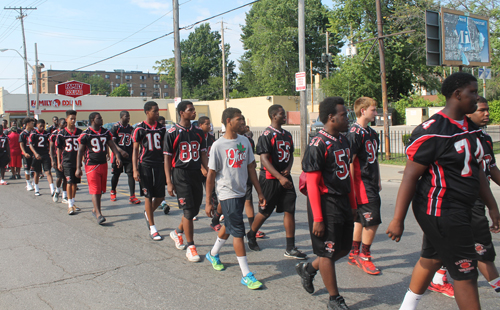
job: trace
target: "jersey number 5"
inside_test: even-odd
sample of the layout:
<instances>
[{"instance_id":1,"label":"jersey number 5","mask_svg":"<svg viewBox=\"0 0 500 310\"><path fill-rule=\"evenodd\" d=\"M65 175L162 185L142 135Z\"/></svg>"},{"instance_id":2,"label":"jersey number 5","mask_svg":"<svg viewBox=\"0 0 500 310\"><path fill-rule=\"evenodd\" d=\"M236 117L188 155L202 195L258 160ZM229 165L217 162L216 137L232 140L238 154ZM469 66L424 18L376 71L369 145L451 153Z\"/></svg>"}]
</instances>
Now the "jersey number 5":
<instances>
[{"instance_id":1,"label":"jersey number 5","mask_svg":"<svg viewBox=\"0 0 500 310\"><path fill-rule=\"evenodd\" d=\"M334 152L335 158L337 165L340 168L336 172L337 177L341 180L345 179L349 176L349 172L346 161L342 158L345 158L345 150L341 149Z\"/></svg>"},{"instance_id":2,"label":"jersey number 5","mask_svg":"<svg viewBox=\"0 0 500 310\"><path fill-rule=\"evenodd\" d=\"M278 140L277 142L278 158L279 162L284 162L282 161L288 162L288 161L290 158L290 142L286 141Z\"/></svg>"},{"instance_id":3,"label":"jersey number 5","mask_svg":"<svg viewBox=\"0 0 500 310\"><path fill-rule=\"evenodd\" d=\"M67 152L78 151L78 140L75 138L69 138L65 140L66 144L65 151Z\"/></svg>"}]
</instances>

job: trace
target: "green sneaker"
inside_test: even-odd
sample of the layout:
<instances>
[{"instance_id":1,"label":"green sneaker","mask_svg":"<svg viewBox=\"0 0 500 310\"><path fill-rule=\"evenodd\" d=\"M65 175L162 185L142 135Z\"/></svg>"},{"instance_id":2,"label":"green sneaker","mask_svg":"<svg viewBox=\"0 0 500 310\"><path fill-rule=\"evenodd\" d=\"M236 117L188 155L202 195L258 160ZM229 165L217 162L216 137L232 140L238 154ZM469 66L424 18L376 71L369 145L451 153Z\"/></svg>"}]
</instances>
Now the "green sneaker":
<instances>
[{"instance_id":1,"label":"green sneaker","mask_svg":"<svg viewBox=\"0 0 500 310\"><path fill-rule=\"evenodd\" d=\"M261 288L263 284L254 277L253 273L249 272L246 276L242 277L241 282L242 284L246 286L250 289L252 289L252 290Z\"/></svg>"},{"instance_id":2,"label":"green sneaker","mask_svg":"<svg viewBox=\"0 0 500 310\"><path fill-rule=\"evenodd\" d=\"M225 267L224 266L221 262L218 254L214 256L211 255L209 251L206 255L206 259L210 262L215 270L219 271L224 270Z\"/></svg>"}]
</instances>

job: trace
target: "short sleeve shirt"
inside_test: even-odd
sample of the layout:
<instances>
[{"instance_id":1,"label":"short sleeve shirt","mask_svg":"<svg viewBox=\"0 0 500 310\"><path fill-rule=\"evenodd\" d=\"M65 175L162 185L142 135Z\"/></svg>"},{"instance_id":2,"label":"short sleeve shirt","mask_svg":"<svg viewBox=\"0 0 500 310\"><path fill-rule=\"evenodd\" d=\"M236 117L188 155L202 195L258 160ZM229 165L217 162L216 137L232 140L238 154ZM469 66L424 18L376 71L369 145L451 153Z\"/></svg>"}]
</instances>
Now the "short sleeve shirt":
<instances>
[{"instance_id":1,"label":"short sleeve shirt","mask_svg":"<svg viewBox=\"0 0 500 310\"><path fill-rule=\"evenodd\" d=\"M279 130L271 126L267 127L259 138L256 148L256 153L260 155L267 153L271 155L271 162L274 168L279 172L284 171L288 166L294 151L294 146L291 133L283 129ZM266 179L275 179L266 169L263 165L261 160L261 172L265 172Z\"/></svg>"},{"instance_id":2,"label":"short sleeve shirt","mask_svg":"<svg viewBox=\"0 0 500 310\"><path fill-rule=\"evenodd\" d=\"M491 136L489 135L483 130L480 135L481 141L482 146L484 151L483 161L481 162L481 166L485 173L489 181L491 178L491 172L490 172L492 167L496 167L496 162L494 153L493 148L493 142Z\"/></svg>"},{"instance_id":3,"label":"short sleeve shirt","mask_svg":"<svg viewBox=\"0 0 500 310\"><path fill-rule=\"evenodd\" d=\"M47 155L49 152L49 138L50 134L48 131L44 131L40 132L36 129L31 132L31 133L29 137L29 143L35 150L40 156Z\"/></svg>"},{"instance_id":4,"label":"short sleeve shirt","mask_svg":"<svg viewBox=\"0 0 500 310\"><path fill-rule=\"evenodd\" d=\"M172 128L170 128L166 134L164 144L164 154L172 156L172 168L177 168L191 170L201 170L201 152L206 152L207 149L203 131L198 127L191 125L190 128L186 128L176 123Z\"/></svg>"},{"instance_id":5,"label":"short sleeve shirt","mask_svg":"<svg viewBox=\"0 0 500 310\"><path fill-rule=\"evenodd\" d=\"M463 125L451 119L442 112L438 112L425 122L415 128L411 135L409 144L406 149L407 159L428 167L418 182L415 196L426 203L413 206L422 209L429 215L441 216L442 212L457 209L471 209L479 193L479 180L478 176L480 164L483 159L484 153L480 139L482 132L471 120L465 117Z\"/></svg>"},{"instance_id":6,"label":"short sleeve shirt","mask_svg":"<svg viewBox=\"0 0 500 310\"><path fill-rule=\"evenodd\" d=\"M9 153L8 155L7 148L8 144L9 146L9 140L8 136L7 136L2 133L0 136L0 157L7 156L11 155Z\"/></svg>"},{"instance_id":7,"label":"short sleeve shirt","mask_svg":"<svg viewBox=\"0 0 500 310\"><path fill-rule=\"evenodd\" d=\"M139 156L139 163L142 163L150 165L163 165L164 162L163 151L162 149L166 130L165 127L160 127L159 122L152 126L145 122L141 122L135 129L133 135L133 142L136 142L140 144L141 148Z\"/></svg>"},{"instance_id":8,"label":"short sleeve shirt","mask_svg":"<svg viewBox=\"0 0 500 310\"><path fill-rule=\"evenodd\" d=\"M110 131L102 127L97 131L93 130L90 126L79 136L78 143L86 146L85 160L85 164L90 166L104 164L107 162L106 154L107 156L107 142L111 140L112 138Z\"/></svg>"},{"instance_id":9,"label":"short sleeve shirt","mask_svg":"<svg viewBox=\"0 0 500 310\"><path fill-rule=\"evenodd\" d=\"M78 140L83 131L80 129L75 127L74 131L72 132L67 128L62 129L57 136L56 141L56 147L62 150L62 163L63 167L76 168L77 160L77 155L79 147L79 143Z\"/></svg>"},{"instance_id":10,"label":"short sleeve shirt","mask_svg":"<svg viewBox=\"0 0 500 310\"><path fill-rule=\"evenodd\" d=\"M124 127L119 121L113 125L110 131L113 138L118 147L119 147L123 150L129 154L129 158L123 158L123 162L130 162L132 159L133 146L132 143L132 136L134 129L128 124Z\"/></svg>"},{"instance_id":11,"label":"short sleeve shirt","mask_svg":"<svg viewBox=\"0 0 500 310\"><path fill-rule=\"evenodd\" d=\"M32 155L32 151L29 146L29 137L31 133L25 130L23 130L20 135L19 138L19 143L22 143L27 154L28 154Z\"/></svg>"},{"instance_id":12,"label":"short sleeve shirt","mask_svg":"<svg viewBox=\"0 0 500 310\"><path fill-rule=\"evenodd\" d=\"M236 139L227 139L223 137L219 138L212 146L209 161L208 168L216 172L216 189L218 198L221 200L244 197L247 189L248 171L248 165L255 161L254 155L249 142L245 136L238 135Z\"/></svg>"}]
</instances>

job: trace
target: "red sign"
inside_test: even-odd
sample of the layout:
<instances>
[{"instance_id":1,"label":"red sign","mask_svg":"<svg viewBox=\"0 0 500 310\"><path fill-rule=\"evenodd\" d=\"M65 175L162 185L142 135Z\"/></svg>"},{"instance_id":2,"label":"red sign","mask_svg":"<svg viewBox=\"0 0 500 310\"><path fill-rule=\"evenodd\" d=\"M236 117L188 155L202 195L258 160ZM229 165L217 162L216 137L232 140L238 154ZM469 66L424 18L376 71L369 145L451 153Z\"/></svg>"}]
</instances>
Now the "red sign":
<instances>
[{"instance_id":1,"label":"red sign","mask_svg":"<svg viewBox=\"0 0 500 310\"><path fill-rule=\"evenodd\" d=\"M77 81L70 81L61 84L57 84L56 87L56 93L58 94L76 98L80 96L87 95L91 93L91 85Z\"/></svg>"},{"instance_id":2,"label":"red sign","mask_svg":"<svg viewBox=\"0 0 500 310\"><path fill-rule=\"evenodd\" d=\"M306 73L304 72L297 72L295 75L296 87L296 91L305 91L306 89Z\"/></svg>"}]
</instances>

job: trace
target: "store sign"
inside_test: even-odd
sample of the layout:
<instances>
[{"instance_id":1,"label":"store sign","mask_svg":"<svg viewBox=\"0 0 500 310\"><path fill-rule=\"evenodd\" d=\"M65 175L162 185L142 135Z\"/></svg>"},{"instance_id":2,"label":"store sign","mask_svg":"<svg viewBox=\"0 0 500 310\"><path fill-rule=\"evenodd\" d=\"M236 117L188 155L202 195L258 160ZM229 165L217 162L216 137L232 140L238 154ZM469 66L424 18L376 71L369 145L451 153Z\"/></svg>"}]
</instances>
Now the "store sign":
<instances>
[{"instance_id":1,"label":"store sign","mask_svg":"<svg viewBox=\"0 0 500 310\"><path fill-rule=\"evenodd\" d=\"M70 108L73 106L73 102L74 102L76 106L82 106L82 100L65 100L56 99L52 100L39 100L39 107L53 108L57 108L66 107ZM36 107L36 100L31 100L31 107L34 108Z\"/></svg>"},{"instance_id":2,"label":"store sign","mask_svg":"<svg viewBox=\"0 0 500 310\"><path fill-rule=\"evenodd\" d=\"M71 97L76 98L80 96L87 95L91 93L91 88L90 84L84 83L77 81L70 81L61 84L57 84L56 87L56 93L60 95L63 95Z\"/></svg>"}]
</instances>

